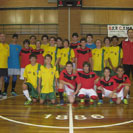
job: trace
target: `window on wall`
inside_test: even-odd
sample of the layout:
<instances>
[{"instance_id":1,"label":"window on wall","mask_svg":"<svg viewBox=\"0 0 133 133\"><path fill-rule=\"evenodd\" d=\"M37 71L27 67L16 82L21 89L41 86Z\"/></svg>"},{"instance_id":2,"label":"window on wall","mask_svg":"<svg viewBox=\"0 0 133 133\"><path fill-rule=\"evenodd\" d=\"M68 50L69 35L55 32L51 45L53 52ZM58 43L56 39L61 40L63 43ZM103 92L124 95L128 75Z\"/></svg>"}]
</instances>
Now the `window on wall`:
<instances>
[{"instance_id":1,"label":"window on wall","mask_svg":"<svg viewBox=\"0 0 133 133\"><path fill-rule=\"evenodd\" d=\"M105 25L99 24L81 24L81 35L85 35L89 33L90 33L94 35L107 35L108 34L107 31L107 25L103 24Z\"/></svg>"},{"instance_id":2,"label":"window on wall","mask_svg":"<svg viewBox=\"0 0 133 133\"><path fill-rule=\"evenodd\" d=\"M0 32L4 33L8 35L16 33L19 34L25 34L27 35L36 34L40 35L38 34L45 34L43 33L50 35L58 35L58 25L56 24L35 24L29 25L31 24L22 25L16 24L18 25L10 24L11 25L5 24L5 25L3 24L1 25L0 26Z\"/></svg>"}]
</instances>

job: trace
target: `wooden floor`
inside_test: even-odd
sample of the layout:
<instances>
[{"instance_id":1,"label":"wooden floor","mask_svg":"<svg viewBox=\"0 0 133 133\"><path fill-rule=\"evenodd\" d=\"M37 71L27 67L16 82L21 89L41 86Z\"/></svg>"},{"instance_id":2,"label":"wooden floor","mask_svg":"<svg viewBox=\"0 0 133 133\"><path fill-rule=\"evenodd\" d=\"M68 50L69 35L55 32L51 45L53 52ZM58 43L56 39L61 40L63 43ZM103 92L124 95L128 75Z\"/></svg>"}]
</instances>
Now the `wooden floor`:
<instances>
[{"instance_id":1,"label":"wooden floor","mask_svg":"<svg viewBox=\"0 0 133 133\"><path fill-rule=\"evenodd\" d=\"M12 97L9 95L8 99L2 100L0 100L0 133L55 133L87 133L91 132L96 133L102 132L103 133L133 133L133 91L131 90L131 97L129 101L129 105L122 105L124 104L118 105L110 105L107 99L104 104L100 106L97 105L81 107L78 105L71 106L71 105L60 106L58 105L54 106L48 105L40 105L37 103L28 106L24 106L25 97L21 94L21 84L20 81L18 85L17 83L17 91L20 95L16 97ZM132 89L133 87L130 88Z\"/></svg>"}]
</instances>

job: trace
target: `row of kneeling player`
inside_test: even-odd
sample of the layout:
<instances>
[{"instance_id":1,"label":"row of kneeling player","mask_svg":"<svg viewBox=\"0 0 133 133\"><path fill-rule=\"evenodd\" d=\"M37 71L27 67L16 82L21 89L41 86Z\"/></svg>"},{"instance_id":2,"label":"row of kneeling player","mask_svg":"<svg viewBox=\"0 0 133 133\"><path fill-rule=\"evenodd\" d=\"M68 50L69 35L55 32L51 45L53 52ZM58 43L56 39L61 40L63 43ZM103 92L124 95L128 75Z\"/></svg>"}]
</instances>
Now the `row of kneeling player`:
<instances>
[{"instance_id":1,"label":"row of kneeling player","mask_svg":"<svg viewBox=\"0 0 133 133\"><path fill-rule=\"evenodd\" d=\"M84 62L83 65L83 71L75 72L73 69L73 63L69 61L66 64L66 66L64 70L63 69L59 75L59 73L56 67L51 65L52 57L51 55L47 54L45 57L45 65L41 65L36 62L37 58L36 55L32 54L30 56L30 60L31 64L27 65L24 72L24 82L22 86L24 95L27 99L25 103L23 104L28 105L32 103L32 102L36 102L40 99L40 104L43 104L47 99L51 100L52 105L53 104L57 103L56 96L57 91L60 99L60 105L64 104L64 95L63 93L65 92L67 96L70 103L74 103L75 102L75 98L77 95L80 99L80 103L84 105L84 101L85 97L89 97L89 104L93 104L95 100L98 100L98 104L103 104L103 97L108 97L110 103L115 103L120 104L122 100L124 104L128 104L127 96L128 94L131 83L127 75L124 74L124 70L122 66L117 67L117 75L111 77L111 70L109 67L105 67L103 71L103 75L99 78L94 72L90 71L90 65L88 62Z\"/></svg>"}]
</instances>

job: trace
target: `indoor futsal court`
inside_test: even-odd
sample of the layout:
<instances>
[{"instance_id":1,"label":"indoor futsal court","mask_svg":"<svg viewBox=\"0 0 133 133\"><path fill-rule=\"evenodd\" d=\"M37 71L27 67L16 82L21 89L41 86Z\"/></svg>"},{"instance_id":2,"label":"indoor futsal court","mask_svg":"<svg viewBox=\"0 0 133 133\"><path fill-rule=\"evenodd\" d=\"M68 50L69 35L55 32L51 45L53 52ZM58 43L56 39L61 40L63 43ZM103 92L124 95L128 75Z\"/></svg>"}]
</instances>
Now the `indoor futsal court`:
<instances>
[{"instance_id":1,"label":"indoor futsal court","mask_svg":"<svg viewBox=\"0 0 133 133\"><path fill-rule=\"evenodd\" d=\"M0 0L0 133L92 133L133 133L133 48L133 0Z\"/></svg>"}]
</instances>

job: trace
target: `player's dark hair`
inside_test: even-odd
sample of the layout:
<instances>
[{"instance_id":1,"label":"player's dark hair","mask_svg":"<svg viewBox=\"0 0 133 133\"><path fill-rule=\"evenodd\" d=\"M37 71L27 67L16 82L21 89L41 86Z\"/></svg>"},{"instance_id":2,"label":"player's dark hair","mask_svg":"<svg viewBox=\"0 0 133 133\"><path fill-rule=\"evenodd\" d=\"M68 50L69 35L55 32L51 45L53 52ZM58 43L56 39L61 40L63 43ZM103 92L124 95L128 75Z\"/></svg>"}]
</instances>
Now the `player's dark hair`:
<instances>
[{"instance_id":1,"label":"player's dark hair","mask_svg":"<svg viewBox=\"0 0 133 133\"><path fill-rule=\"evenodd\" d=\"M113 39L117 39L115 40L119 41L119 38L116 36L112 36L111 41L112 43Z\"/></svg>"},{"instance_id":2,"label":"player's dark hair","mask_svg":"<svg viewBox=\"0 0 133 133\"><path fill-rule=\"evenodd\" d=\"M24 44L28 43L30 46L30 41L27 39L26 38L23 42L23 44Z\"/></svg>"},{"instance_id":3,"label":"player's dark hair","mask_svg":"<svg viewBox=\"0 0 133 133\"><path fill-rule=\"evenodd\" d=\"M62 42L63 41L61 37L57 37L56 40L60 40Z\"/></svg>"},{"instance_id":4,"label":"player's dark hair","mask_svg":"<svg viewBox=\"0 0 133 133\"><path fill-rule=\"evenodd\" d=\"M127 34L130 30L133 31L132 27L131 29L130 27L127 31Z\"/></svg>"},{"instance_id":5,"label":"player's dark hair","mask_svg":"<svg viewBox=\"0 0 133 133\"><path fill-rule=\"evenodd\" d=\"M55 40L53 41L56 41L56 37L52 36L51 35L50 40L53 39Z\"/></svg>"},{"instance_id":6,"label":"player's dark hair","mask_svg":"<svg viewBox=\"0 0 133 133\"><path fill-rule=\"evenodd\" d=\"M43 38L47 38L48 41L49 38L47 34L43 34L45 35L42 35L41 40L43 40Z\"/></svg>"},{"instance_id":7,"label":"player's dark hair","mask_svg":"<svg viewBox=\"0 0 133 133\"><path fill-rule=\"evenodd\" d=\"M73 63L70 61L69 60L66 64L66 67L68 65L72 65L73 67Z\"/></svg>"},{"instance_id":8,"label":"player's dark hair","mask_svg":"<svg viewBox=\"0 0 133 133\"><path fill-rule=\"evenodd\" d=\"M102 40L98 39L95 41L95 45L97 41L100 41L102 45L102 42L103 44Z\"/></svg>"},{"instance_id":9,"label":"player's dark hair","mask_svg":"<svg viewBox=\"0 0 133 133\"><path fill-rule=\"evenodd\" d=\"M35 40L37 39L35 35L31 35L30 38L31 40L32 37L36 39Z\"/></svg>"},{"instance_id":10,"label":"player's dark hair","mask_svg":"<svg viewBox=\"0 0 133 133\"><path fill-rule=\"evenodd\" d=\"M12 38L17 38L18 40L18 34L14 34L13 33Z\"/></svg>"},{"instance_id":11,"label":"player's dark hair","mask_svg":"<svg viewBox=\"0 0 133 133\"><path fill-rule=\"evenodd\" d=\"M64 45L64 42L67 42L69 47L69 40L68 39L64 39L63 42Z\"/></svg>"},{"instance_id":12,"label":"player's dark hair","mask_svg":"<svg viewBox=\"0 0 133 133\"><path fill-rule=\"evenodd\" d=\"M80 44L83 40L84 41L86 42L86 38L81 38L80 40Z\"/></svg>"},{"instance_id":13,"label":"player's dark hair","mask_svg":"<svg viewBox=\"0 0 133 133\"><path fill-rule=\"evenodd\" d=\"M105 70L109 70L110 74L111 73L111 69L109 67L105 67L104 70L105 72Z\"/></svg>"},{"instance_id":14,"label":"player's dark hair","mask_svg":"<svg viewBox=\"0 0 133 133\"><path fill-rule=\"evenodd\" d=\"M85 61L83 64L83 68L84 67L87 65L90 69L90 63Z\"/></svg>"},{"instance_id":15,"label":"player's dark hair","mask_svg":"<svg viewBox=\"0 0 133 133\"><path fill-rule=\"evenodd\" d=\"M116 69L117 72L118 70L119 69L123 69L124 71L124 67L120 65L120 67L119 65Z\"/></svg>"},{"instance_id":16,"label":"player's dark hair","mask_svg":"<svg viewBox=\"0 0 133 133\"><path fill-rule=\"evenodd\" d=\"M40 40L37 40L36 43L39 42L41 46L41 44L42 44Z\"/></svg>"},{"instance_id":17,"label":"player's dark hair","mask_svg":"<svg viewBox=\"0 0 133 133\"><path fill-rule=\"evenodd\" d=\"M72 37L77 36L75 37L79 37L78 33L74 33L73 32Z\"/></svg>"},{"instance_id":18,"label":"player's dark hair","mask_svg":"<svg viewBox=\"0 0 133 133\"><path fill-rule=\"evenodd\" d=\"M93 35L92 34L88 34L87 33L86 38L89 36L92 38L93 38Z\"/></svg>"},{"instance_id":19,"label":"player's dark hair","mask_svg":"<svg viewBox=\"0 0 133 133\"><path fill-rule=\"evenodd\" d=\"M47 57L51 59L52 61L52 56L50 54L46 54L48 55L45 55L44 59L48 58Z\"/></svg>"},{"instance_id":20,"label":"player's dark hair","mask_svg":"<svg viewBox=\"0 0 133 133\"><path fill-rule=\"evenodd\" d=\"M31 54L29 57L30 60L32 57L37 59L37 56L35 54Z\"/></svg>"},{"instance_id":21,"label":"player's dark hair","mask_svg":"<svg viewBox=\"0 0 133 133\"><path fill-rule=\"evenodd\" d=\"M106 40L109 40L109 43L111 41L109 37L105 37L103 41L105 43Z\"/></svg>"}]
</instances>

